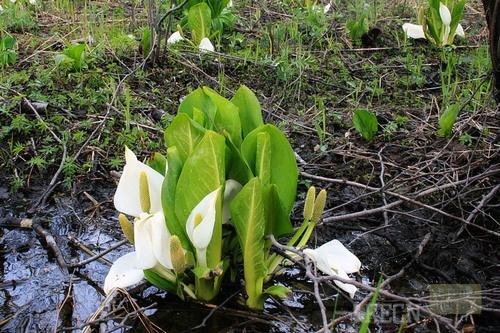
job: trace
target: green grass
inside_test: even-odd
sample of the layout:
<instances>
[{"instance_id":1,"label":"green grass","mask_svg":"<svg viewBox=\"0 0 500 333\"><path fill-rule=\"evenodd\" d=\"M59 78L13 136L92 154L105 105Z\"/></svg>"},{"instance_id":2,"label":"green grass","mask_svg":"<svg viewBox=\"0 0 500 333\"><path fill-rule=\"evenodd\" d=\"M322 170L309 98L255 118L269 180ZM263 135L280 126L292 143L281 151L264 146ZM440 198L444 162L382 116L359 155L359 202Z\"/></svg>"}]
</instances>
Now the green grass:
<instances>
[{"instance_id":1,"label":"green grass","mask_svg":"<svg viewBox=\"0 0 500 333\"><path fill-rule=\"evenodd\" d=\"M167 121L153 121L151 110L162 109L169 115L174 114L181 98L200 85L208 85L227 96L241 84L246 84L263 99L268 119L291 131L298 128L310 136L312 146L318 145L325 150L344 140L345 133L353 128L352 117L354 110L365 107L384 120L374 142L399 140L411 122L420 122L425 132L434 133L437 127L437 114L430 120L424 116L424 111L456 103L464 106L464 112L475 113L490 104L488 46L476 37L458 40L458 48L436 49L424 41L406 40L400 26L403 21L414 21L416 13L413 8L387 2L369 2L337 3L329 13L324 14L321 7L307 7L300 1L283 0L252 6L247 1L235 2L233 9L238 29L224 31L217 40L218 55L200 55L188 45L180 45L161 52L157 64L144 66L139 48L142 32L147 25L146 10L134 2L125 4L103 2L81 3L59 0L31 6L19 0L16 4L4 0L0 2L11 19L0 21L0 36L16 36L18 60L0 74L1 103L14 103L24 97L31 101L47 101L51 107L41 116L46 124L66 142L69 159L85 145L84 152L65 163L65 183L69 185L79 177L88 176L88 167L96 163L96 151L102 168L115 168L125 144L149 151L164 150L161 133ZM1 107L0 118L2 126L0 137L6 144L0 146L0 162L14 188L34 177L53 173L62 150L56 143L44 141L47 132L32 113L5 106ZM358 19L361 11L365 14L370 26L377 25L384 31L373 48L362 49L350 38L345 22ZM73 71L55 65L54 58L75 41L86 44L84 66ZM182 14L178 12L172 16L172 31ZM465 13L475 20L479 22L475 13ZM470 31L480 31L481 27L472 25ZM470 143L469 136L462 136L461 141Z\"/></svg>"}]
</instances>

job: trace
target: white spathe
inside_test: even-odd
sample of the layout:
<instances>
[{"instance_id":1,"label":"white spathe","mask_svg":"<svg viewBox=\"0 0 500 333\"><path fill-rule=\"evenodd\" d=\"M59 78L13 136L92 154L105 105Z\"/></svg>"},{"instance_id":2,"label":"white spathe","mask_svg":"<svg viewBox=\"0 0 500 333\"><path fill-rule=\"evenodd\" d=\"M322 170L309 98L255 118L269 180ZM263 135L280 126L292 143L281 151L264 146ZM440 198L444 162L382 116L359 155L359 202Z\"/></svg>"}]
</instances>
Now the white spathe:
<instances>
[{"instance_id":1,"label":"white spathe","mask_svg":"<svg viewBox=\"0 0 500 333\"><path fill-rule=\"evenodd\" d=\"M426 38L422 25L413 24L409 23L404 23L402 27L407 37L411 38L416 39Z\"/></svg>"},{"instance_id":2,"label":"white spathe","mask_svg":"<svg viewBox=\"0 0 500 333\"><path fill-rule=\"evenodd\" d=\"M358 258L347 249L344 246L339 240L333 240L315 249L304 249L304 254L312 260L316 265L316 267L324 273L331 276L338 276L347 279L349 273L354 273L360 271L361 263ZM354 285L345 283L335 280L334 283L341 289L349 293L350 297L353 298L357 289Z\"/></svg>"},{"instance_id":3,"label":"white spathe","mask_svg":"<svg viewBox=\"0 0 500 333\"><path fill-rule=\"evenodd\" d=\"M452 18L451 15L451 13L447 6L440 2L439 12L440 14L441 19L444 25L449 26L450 26Z\"/></svg>"},{"instance_id":4,"label":"white spathe","mask_svg":"<svg viewBox=\"0 0 500 333\"><path fill-rule=\"evenodd\" d=\"M331 6L331 2L329 3L326 5L325 6L323 11L325 15L326 14L330 11Z\"/></svg>"},{"instance_id":5,"label":"white spathe","mask_svg":"<svg viewBox=\"0 0 500 333\"><path fill-rule=\"evenodd\" d=\"M134 226L134 243L135 251L120 257L112 266L105 281L105 290L109 291L114 287L126 287L138 282L139 276L144 277L143 270L162 266L168 269L172 269L170 250L170 235L166 225L161 202L161 192L164 176L150 167L137 160L136 156L130 149L126 148L125 155L126 163L114 197L115 208L121 212L135 217ZM140 180L147 182L150 205L149 212L144 212L140 201Z\"/></svg>"},{"instance_id":6,"label":"white spathe","mask_svg":"<svg viewBox=\"0 0 500 333\"><path fill-rule=\"evenodd\" d=\"M199 48L201 51L210 52L214 52L215 50L214 46L213 45L210 40L206 37L202 39L200 43Z\"/></svg>"},{"instance_id":7,"label":"white spathe","mask_svg":"<svg viewBox=\"0 0 500 333\"><path fill-rule=\"evenodd\" d=\"M141 282L144 277L143 270L134 268L135 264L137 261L137 257L135 252L131 252L119 258L114 262L107 275L105 279L103 289L106 294L110 293L112 289L117 288L124 288Z\"/></svg>"},{"instance_id":8,"label":"white spathe","mask_svg":"<svg viewBox=\"0 0 500 333\"><path fill-rule=\"evenodd\" d=\"M145 269L149 269L154 267L159 263L163 266L169 269L173 268L171 260L170 249L170 240L171 236L166 226L164 216L162 211L155 214L142 214L134 223L134 244L136 253L139 260L136 264L134 268Z\"/></svg>"},{"instance_id":9,"label":"white spathe","mask_svg":"<svg viewBox=\"0 0 500 333\"><path fill-rule=\"evenodd\" d=\"M184 40L184 39L178 30L171 35L170 36L167 40L167 44L171 44L176 43L180 41Z\"/></svg>"},{"instance_id":10,"label":"white spathe","mask_svg":"<svg viewBox=\"0 0 500 333\"><path fill-rule=\"evenodd\" d=\"M461 37L465 37L465 33L463 28L461 24L458 24L456 30L455 29L455 34Z\"/></svg>"},{"instance_id":11,"label":"white spathe","mask_svg":"<svg viewBox=\"0 0 500 333\"><path fill-rule=\"evenodd\" d=\"M220 186L219 188L211 192L202 199L191 212L186 223L186 230L189 237L194 246L198 249L207 248L211 240L215 223L216 213L216 204L220 189ZM201 218L201 222L196 223L196 217Z\"/></svg>"},{"instance_id":12,"label":"white spathe","mask_svg":"<svg viewBox=\"0 0 500 333\"><path fill-rule=\"evenodd\" d=\"M222 222L223 224L228 223L231 217L229 208L231 203L233 199L239 192L242 188L241 184L235 180L230 179L225 182L224 200L222 214Z\"/></svg>"},{"instance_id":13,"label":"white spathe","mask_svg":"<svg viewBox=\"0 0 500 333\"><path fill-rule=\"evenodd\" d=\"M164 175L161 174L145 164L138 161L136 156L130 149L126 147L125 156L126 163L123 170L114 198L114 205L117 210L125 214L138 217L143 213L154 213L162 210L161 199L161 190L164 179ZM139 187L141 172L146 172L151 204L150 212L143 212L141 207ZM165 170L165 175L168 170Z\"/></svg>"}]
</instances>

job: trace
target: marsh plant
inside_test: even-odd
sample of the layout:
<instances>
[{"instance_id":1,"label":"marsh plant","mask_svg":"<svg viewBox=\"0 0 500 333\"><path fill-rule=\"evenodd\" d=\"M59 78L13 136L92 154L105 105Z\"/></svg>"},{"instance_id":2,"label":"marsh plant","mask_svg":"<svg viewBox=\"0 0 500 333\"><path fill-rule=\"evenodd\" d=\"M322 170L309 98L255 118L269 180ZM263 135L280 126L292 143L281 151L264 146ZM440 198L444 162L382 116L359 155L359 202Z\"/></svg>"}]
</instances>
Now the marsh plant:
<instances>
[{"instance_id":1,"label":"marsh plant","mask_svg":"<svg viewBox=\"0 0 500 333\"><path fill-rule=\"evenodd\" d=\"M186 4L183 18L177 26L177 31L170 36L167 41L168 44L176 43L182 40L186 40L203 51L214 51L212 40L218 36L222 35L223 31L234 27L235 19L230 10L232 3L228 0L218 1L220 0L207 0L203 1L195 0L191 0ZM191 39L187 38L184 31L187 27L191 34Z\"/></svg>"},{"instance_id":2,"label":"marsh plant","mask_svg":"<svg viewBox=\"0 0 500 333\"><path fill-rule=\"evenodd\" d=\"M5 37L1 38L0 39L0 67L3 67L14 64L17 58L17 53L14 49L15 43L16 43L16 39L12 37L8 36Z\"/></svg>"},{"instance_id":3,"label":"marsh plant","mask_svg":"<svg viewBox=\"0 0 500 333\"><path fill-rule=\"evenodd\" d=\"M86 58L86 54L85 50L86 46L85 44L76 44L74 45L69 45L60 53L55 56L54 59L56 67L61 69L66 72L80 72L87 67Z\"/></svg>"},{"instance_id":4,"label":"marsh plant","mask_svg":"<svg viewBox=\"0 0 500 333\"><path fill-rule=\"evenodd\" d=\"M465 36L463 28L459 22L461 21L466 0L457 1L455 0L428 0L427 6L424 5L420 7L418 15L418 24L407 23L403 24L403 29L409 38L421 39L426 39L434 45L440 47L453 44L454 38L457 35L463 37Z\"/></svg>"},{"instance_id":5,"label":"marsh plant","mask_svg":"<svg viewBox=\"0 0 500 333\"><path fill-rule=\"evenodd\" d=\"M134 245L135 250L116 260L105 280L104 289L107 294L115 287L126 287L141 281L144 277L157 286L178 295L182 299L187 297L211 302L218 295L223 281L244 281L246 306L261 310L268 296L288 297L292 290L282 285L272 285L272 278L283 269L284 257L271 251L270 235L277 239L290 235L287 246L300 249L306 244L322 214L326 201L326 191L322 190L317 195L314 187L309 188L304 209L304 221L295 233L289 217L295 200L298 178L298 170L293 151L285 135L274 125L263 123L260 105L255 95L243 85L229 101L208 87L198 88L183 100L176 116L165 131L166 156L156 153L145 163L140 162L132 151L126 147L125 157L126 162L114 199L116 209L121 212L119 220L126 236ZM324 274L344 277L360 269L360 261L338 241L334 240L316 249L303 250ZM338 287L354 296L356 289L353 285L338 283ZM127 216L135 219L131 223Z\"/></svg>"}]
</instances>

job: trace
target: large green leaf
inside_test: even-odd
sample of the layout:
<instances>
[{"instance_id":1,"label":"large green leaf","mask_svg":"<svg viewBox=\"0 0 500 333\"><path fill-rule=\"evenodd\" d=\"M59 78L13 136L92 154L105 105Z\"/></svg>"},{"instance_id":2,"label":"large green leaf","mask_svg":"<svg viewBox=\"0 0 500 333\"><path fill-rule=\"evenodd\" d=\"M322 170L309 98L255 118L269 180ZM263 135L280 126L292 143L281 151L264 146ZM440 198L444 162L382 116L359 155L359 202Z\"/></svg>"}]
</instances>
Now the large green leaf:
<instances>
[{"instance_id":1,"label":"large green leaf","mask_svg":"<svg viewBox=\"0 0 500 333\"><path fill-rule=\"evenodd\" d=\"M273 234L277 238L287 235L293 232L293 227L290 220L289 215L285 210L282 202L279 196L277 186L274 184L270 184L265 186L263 190L263 198L264 202L266 223L265 234Z\"/></svg>"},{"instance_id":2,"label":"large green leaf","mask_svg":"<svg viewBox=\"0 0 500 333\"><path fill-rule=\"evenodd\" d=\"M210 36L211 16L211 11L209 7L204 1L200 3L195 5L190 8L188 14L188 25L191 31L192 37L193 42L197 45L199 45L202 39Z\"/></svg>"},{"instance_id":3,"label":"large green leaf","mask_svg":"<svg viewBox=\"0 0 500 333\"><path fill-rule=\"evenodd\" d=\"M166 146L170 147L174 146L178 149L183 161L191 154L203 137L206 130L189 118L187 114L183 113L179 113L174 119L168 128L166 129L164 134Z\"/></svg>"},{"instance_id":4,"label":"large green leaf","mask_svg":"<svg viewBox=\"0 0 500 333\"><path fill-rule=\"evenodd\" d=\"M243 185L247 183L250 179L254 177L252 172L243 157L240 150L234 145L229 136L229 132L223 131L222 133L226 138L226 143L228 151L226 153L226 179L232 179L237 181Z\"/></svg>"},{"instance_id":5,"label":"large green leaf","mask_svg":"<svg viewBox=\"0 0 500 333\"><path fill-rule=\"evenodd\" d=\"M298 177L298 170L293 150L288 141L282 132L270 123L259 127L250 133L244 140L241 148L242 154L253 173L256 175L257 165L257 138L259 133L264 132L268 133L271 140L271 152L270 156L271 162L271 177L270 182L276 184L278 193L282 201L286 213L289 214L295 200Z\"/></svg>"},{"instance_id":6,"label":"large green leaf","mask_svg":"<svg viewBox=\"0 0 500 333\"><path fill-rule=\"evenodd\" d=\"M185 97L179 106L178 113L185 113L192 119L198 122L202 126L207 129L214 129L214 123L215 115L217 111L217 106L211 97L207 95L202 88L198 88ZM199 116L196 116L196 108L200 110L206 116L203 122L200 121Z\"/></svg>"},{"instance_id":7,"label":"large green leaf","mask_svg":"<svg viewBox=\"0 0 500 333\"><path fill-rule=\"evenodd\" d=\"M215 91L208 87L203 87L203 92L212 99L215 103L217 107L217 111L215 115L214 123L216 131L221 132L224 130L228 132L232 141L236 147L240 147L242 141L241 120L240 122L239 109L232 102L225 98L221 96Z\"/></svg>"},{"instance_id":8,"label":"large green leaf","mask_svg":"<svg viewBox=\"0 0 500 333\"><path fill-rule=\"evenodd\" d=\"M262 187L259 178L255 177L249 181L235 197L230 206L230 210L233 224L235 227L240 244L243 256L244 268L245 286L247 295L247 305L252 308L262 308L263 303L262 296L263 280L267 273L264 260L265 258L265 242L264 238L265 224L265 219L264 204L262 198Z\"/></svg>"},{"instance_id":9,"label":"large green leaf","mask_svg":"<svg viewBox=\"0 0 500 333\"><path fill-rule=\"evenodd\" d=\"M186 221L190 213L193 209L206 195L215 190L225 183L225 138L221 135L212 131L208 130L194 150L188 157L185 162L177 183L177 187L175 192L176 202L175 212L179 221Z\"/></svg>"},{"instance_id":10,"label":"large green leaf","mask_svg":"<svg viewBox=\"0 0 500 333\"><path fill-rule=\"evenodd\" d=\"M253 92L247 87L243 85L236 92L231 101L235 105L239 108L239 114L241 122L243 137L247 136L251 131L260 126L264 124L262 117L262 113L260 104L257 98Z\"/></svg>"},{"instance_id":11,"label":"large green leaf","mask_svg":"<svg viewBox=\"0 0 500 333\"><path fill-rule=\"evenodd\" d=\"M181 155L177 147L173 146L168 148L167 152L168 166L168 171L162 186L162 195L161 197L163 210L168 230L169 230L170 234L178 236L184 249L193 252L189 239L186 233L185 220L179 220L175 213L175 205L176 199L175 192L180 175L184 164L184 160Z\"/></svg>"},{"instance_id":12,"label":"large green leaf","mask_svg":"<svg viewBox=\"0 0 500 333\"><path fill-rule=\"evenodd\" d=\"M453 39L455 35L456 29L458 25L460 20L462 19L464 7L467 0L463 0L458 2L453 6L452 13L452 20L450 26L450 33L448 39L447 44L451 44L453 43Z\"/></svg>"},{"instance_id":13,"label":"large green leaf","mask_svg":"<svg viewBox=\"0 0 500 333\"><path fill-rule=\"evenodd\" d=\"M257 133L256 150L256 154L255 173L261 180L263 186L268 185L271 181L271 166L272 158L271 139L269 134L266 131Z\"/></svg>"}]
</instances>

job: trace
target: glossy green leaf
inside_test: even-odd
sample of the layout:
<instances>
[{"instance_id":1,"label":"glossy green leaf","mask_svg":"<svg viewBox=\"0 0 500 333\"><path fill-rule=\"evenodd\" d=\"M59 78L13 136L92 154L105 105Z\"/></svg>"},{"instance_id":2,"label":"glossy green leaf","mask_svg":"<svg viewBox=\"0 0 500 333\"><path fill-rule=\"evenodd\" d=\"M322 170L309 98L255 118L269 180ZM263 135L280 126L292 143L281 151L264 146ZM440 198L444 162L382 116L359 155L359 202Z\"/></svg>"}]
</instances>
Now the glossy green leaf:
<instances>
[{"instance_id":1,"label":"glossy green leaf","mask_svg":"<svg viewBox=\"0 0 500 333\"><path fill-rule=\"evenodd\" d=\"M178 149L183 161L191 154L203 137L205 133L205 129L191 119L190 119L188 115L184 113L179 113L174 119L168 128L166 129L164 134L166 146L170 147L174 146Z\"/></svg>"},{"instance_id":2,"label":"glossy green leaf","mask_svg":"<svg viewBox=\"0 0 500 333\"><path fill-rule=\"evenodd\" d=\"M284 299L288 299L293 300L293 295L291 289L285 286L281 285L275 285L268 287L264 292L264 294L269 295L275 296Z\"/></svg>"},{"instance_id":3,"label":"glossy green leaf","mask_svg":"<svg viewBox=\"0 0 500 333\"><path fill-rule=\"evenodd\" d=\"M372 112L362 109L358 109L354 111L353 122L356 129L365 139L369 141L373 140L373 139L376 134L378 130L378 121L376 116Z\"/></svg>"},{"instance_id":4,"label":"glossy green leaf","mask_svg":"<svg viewBox=\"0 0 500 333\"><path fill-rule=\"evenodd\" d=\"M167 165L167 160L165 156L158 152L155 152L147 161L147 165L149 166L162 175L166 175Z\"/></svg>"},{"instance_id":5,"label":"glossy green leaf","mask_svg":"<svg viewBox=\"0 0 500 333\"><path fill-rule=\"evenodd\" d=\"M269 133L265 132L266 131L257 133L256 150L256 154L255 173L261 180L263 186L267 185L271 182L272 158L271 139Z\"/></svg>"},{"instance_id":6,"label":"glossy green leaf","mask_svg":"<svg viewBox=\"0 0 500 333\"><path fill-rule=\"evenodd\" d=\"M465 6L466 0L463 0L456 3L455 4L452 9L452 20L450 26L450 34L448 39L447 44L452 44L455 34L458 25L463 15L463 11Z\"/></svg>"},{"instance_id":7,"label":"glossy green leaf","mask_svg":"<svg viewBox=\"0 0 500 333\"><path fill-rule=\"evenodd\" d=\"M178 148L174 146L168 148L167 152L168 164L168 171L162 186L162 205L167 227L171 235L177 235L179 238L184 249L189 251L194 252L186 232L185 224L186 220L179 220L175 214L176 194L177 183L183 168L184 161Z\"/></svg>"},{"instance_id":8,"label":"glossy green leaf","mask_svg":"<svg viewBox=\"0 0 500 333\"><path fill-rule=\"evenodd\" d=\"M209 193L215 190L225 183L225 140L223 136L219 134L209 130L205 134L199 143L185 161L182 171L179 177L175 194L176 196L176 203L175 212L179 221L186 221L190 213L197 204Z\"/></svg>"},{"instance_id":9,"label":"glossy green leaf","mask_svg":"<svg viewBox=\"0 0 500 333\"><path fill-rule=\"evenodd\" d=\"M225 98L221 96L216 92L210 88L206 87L203 87L203 92L212 99L215 103L217 107L217 111L215 115L214 124L215 125L214 130L220 133L224 130L228 132L232 141L236 147L240 147L242 140L242 136L241 123L239 114L239 110L232 102Z\"/></svg>"},{"instance_id":10,"label":"glossy green leaf","mask_svg":"<svg viewBox=\"0 0 500 333\"><path fill-rule=\"evenodd\" d=\"M264 204L262 200L262 188L260 180L257 177L250 180L236 196L231 203L230 208L233 224L235 226L243 255L245 285L247 296L247 305L251 308L261 309L263 305L262 295L262 287L264 278L267 274L265 264L265 243L264 239L265 219Z\"/></svg>"},{"instance_id":11,"label":"glossy green leaf","mask_svg":"<svg viewBox=\"0 0 500 333\"><path fill-rule=\"evenodd\" d=\"M266 124L252 131L244 140L241 148L242 154L253 173L257 174L257 142L258 133L264 132L268 133L271 140L270 158L271 174L270 183L276 184L278 193L282 201L286 213L289 214L295 200L298 177L298 169L293 150L284 134L272 124Z\"/></svg>"},{"instance_id":12,"label":"glossy green leaf","mask_svg":"<svg viewBox=\"0 0 500 333\"><path fill-rule=\"evenodd\" d=\"M199 45L202 39L210 36L211 16L211 11L209 7L204 1L200 3L195 5L190 8L188 14L188 25L191 31L192 37L193 42L197 45Z\"/></svg>"},{"instance_id":13,"label":"glossy green leaf","mask_svg":"<svg viewBox=\"0 0 500 333\"><path fill-rule=\"evenodd\" d=\"M250 179L254 177L252 171L247 164L242 155L240 150L234 145L229 136L229 132L223 131L222 133L226 138L226 143L228 150L226 153L226 179L232 179L237 181L241 184L246 184Z\"/></svg>"},{"instance_id":14,"label":"glossy green leaf","mask_svg":"<svg viewBox=\"0 0 500 333\"><path fill-rule=\"evenodd\" d=\"M144 270L144 274L147 280L153 284L154 285L160 288L171 292L175 294L179 294L177 295L182 299L184 298L182 292L180 294L178 293L179 289L176 283L174 283L165 279L151 269L147 269L149 270Z\"/></svg>"},{"instance_id":15,"label":"glossy green leaf","mask_svg":"<svg viewBox=\"0 0 500 333\"><path fill-rule=\"evenodd\" d=\"M206 94L202 88L198 88L185 97L179 106L178 113L183 113L187 114L190 118L198 122L202 126L207 129L214 129L214 123L215 115L217 111L217 106L211 97ZM195 108L203 113L205 116L203 123L199 122L200 116L196 114Z\"/></svg>"},{"instance_id":16,"label":"glossy green leaf","mask_svg":"<svg viewBox=\"0 0 500 333\"><path fill-rule=\"evenodd\" d=\"M278 187L274 184L270 184L265 186L263 190L263 198L265 210L265 218L266 220L265 235L272 234L277 238L293 233L293 227L289 217L289 213L285 209L281 200L278 193Z\"/></svg>"},{"instance_id":17,"label":"glossy green leaf","mask_svg":"<svg viewBox=\"0 0 500 333\"><path fill-rule=\"evenodd\" d=\"M236 92L231 101L239 110L239 114L241 122L243 137L247 136L248 134L256 128L264 124L262 117L262 112L260 104L257 98L253 92L247 87L243 85Z\"/></svg>"}]
</instances>

